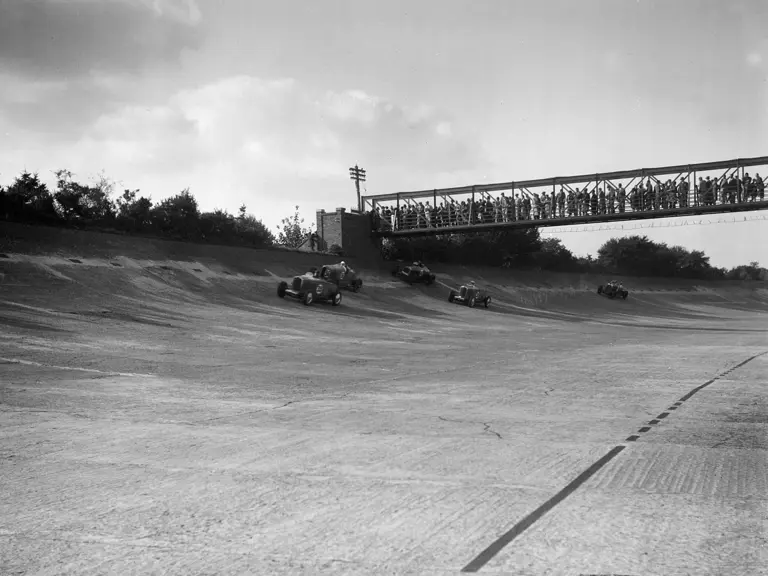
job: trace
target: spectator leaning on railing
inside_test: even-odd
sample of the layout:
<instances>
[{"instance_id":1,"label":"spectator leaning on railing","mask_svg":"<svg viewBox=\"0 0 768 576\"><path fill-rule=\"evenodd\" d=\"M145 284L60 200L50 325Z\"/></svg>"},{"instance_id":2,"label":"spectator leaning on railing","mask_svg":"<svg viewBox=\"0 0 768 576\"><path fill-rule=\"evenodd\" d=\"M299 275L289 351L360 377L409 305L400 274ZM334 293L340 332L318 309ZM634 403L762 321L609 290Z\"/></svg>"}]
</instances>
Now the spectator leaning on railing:
<instances>
[{"instance_id":1,"label":"spectator leaning on railing","mask_svg":"<svg viewBox=\"0 0 768 576\"><path fill-rule=\"evenodd\" d=\"M758 173L753 177L746 172L743 177L700 177L692 188L687 178L663 181L650 177L627 190L622 183L615 187L607 181L604 187L574 189L561 187L559 191L525 194L518 192L508 196L503 192L497 197L486 196L482 198L442 201L435 205L426 199L398 206L377 205L373 211L373 227L379 230L398 230L420 228L441 228L467 225L589 216L633 212L665 210L698 206L763 201L765 197L765 181Z\"/></svg>"}]
</instances>

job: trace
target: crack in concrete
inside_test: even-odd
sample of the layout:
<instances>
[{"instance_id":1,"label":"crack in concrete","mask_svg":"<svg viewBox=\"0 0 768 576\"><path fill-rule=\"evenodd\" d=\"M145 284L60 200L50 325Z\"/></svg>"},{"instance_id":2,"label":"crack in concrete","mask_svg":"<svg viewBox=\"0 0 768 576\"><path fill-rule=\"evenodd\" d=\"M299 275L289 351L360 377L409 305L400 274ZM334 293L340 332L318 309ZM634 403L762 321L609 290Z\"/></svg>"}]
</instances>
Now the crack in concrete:
<instances>
[{"instance_id":1,"label":"crack in concrete","mask_svg":"<svg viewBox=\"0 0 768 576\"><path fill-rule=\"evenodd\" d=\"M491 423L487 422L450 419L440 416L438 416L438 419L447 422L459 423L480 425L481 424L484 426L483 433L495 434L500 440L504 438L497 432L491 428Z\"/></svg>"}]
</instances>

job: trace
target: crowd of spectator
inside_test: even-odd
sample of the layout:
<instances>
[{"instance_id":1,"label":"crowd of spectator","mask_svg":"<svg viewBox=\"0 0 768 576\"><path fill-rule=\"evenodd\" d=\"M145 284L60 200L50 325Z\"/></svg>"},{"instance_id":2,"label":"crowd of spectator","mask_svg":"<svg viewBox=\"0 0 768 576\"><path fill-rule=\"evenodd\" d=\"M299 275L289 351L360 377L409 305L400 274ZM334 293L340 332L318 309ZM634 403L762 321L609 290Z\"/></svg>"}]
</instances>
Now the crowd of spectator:
<instances>
[{"instance_id":1,"label":"crowd of spectator","mask_svg":"<svg viewBox=\"0 0 768 576\"><path fill-rule=\"evenodd\" d=\"M397 206L377 205L371 213L375 229L384 231L420 228L436 228L477 224L539 220L659 210L764 201L765 181L758 173L753 178L746 172L743 177L700 178L692 190L686 177L676 182L669 178L665 183L651 178L626 190L622 184L615 186L607 182L601 187L576 189L561 187L559 192L524 194L520 192L508 196L503 192L497 197L486 194L458 201L452 198L433 205L429 200L404 202Z\"/></svg>"}]
</instances>

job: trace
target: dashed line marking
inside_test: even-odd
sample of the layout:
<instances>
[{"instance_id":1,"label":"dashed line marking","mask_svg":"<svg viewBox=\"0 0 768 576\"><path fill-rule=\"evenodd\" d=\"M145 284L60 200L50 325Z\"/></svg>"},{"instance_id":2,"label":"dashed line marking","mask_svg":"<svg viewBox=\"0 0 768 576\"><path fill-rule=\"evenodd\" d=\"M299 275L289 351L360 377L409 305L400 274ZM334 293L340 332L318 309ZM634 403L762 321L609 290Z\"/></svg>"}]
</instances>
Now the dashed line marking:
<instances>
[{"instance_id":1,"label":"dashed line marking","mask_svg":"<svg viewBox=\"0 0 768 576\"><path fill-rule=\"evenodd\" d=\"M478 571L484 566L509 544L529 528L543 516L571 494L627 447L621 443L612 449L578 476L551 498L513 526L467 564L460 572L473 573ZM693 389L674 404L679 406L698 392L716 381L720 375ZM751 361L768 353L767 351L753 356L731 368L730 371L736 370ZM655 419L650 421L649 425L657 424L670 414L665 411ZM624 442L634 442L640 437L637 435L631 435ZM651 426L644 426L637 431L641 433L650 431Z\"/></svg>"}]
</instances>

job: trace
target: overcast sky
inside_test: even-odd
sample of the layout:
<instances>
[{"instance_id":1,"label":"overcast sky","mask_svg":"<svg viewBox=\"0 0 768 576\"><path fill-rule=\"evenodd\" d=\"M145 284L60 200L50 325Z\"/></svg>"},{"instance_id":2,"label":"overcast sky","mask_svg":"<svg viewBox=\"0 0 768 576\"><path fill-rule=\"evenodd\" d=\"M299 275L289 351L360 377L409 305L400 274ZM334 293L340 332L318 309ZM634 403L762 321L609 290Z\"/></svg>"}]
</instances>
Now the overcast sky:
<instances>
[{"instance_id":1,"label":"overcast sky","mask_svg":"<svg viewBox=\"0 0 768 576\"><path fill-rule=\"evenodd\" d=\"M347 168L357 163L368 171L369 194L768 155L768 3L764 0L269 0L0 0L0 183L7 184L25 167L52 182L52 171L65 166L83 180L103 170L112 178L159 201L189 186L203 209L224 208L234 213L241 203L272 228L298 204L306 220L314 220L315 209L354 206L356 199ZM768 266L768 221L636 231L655 239L706 250L715 265L734 265L756 259ZM562 240L578 254L593 253L614 232L563 233Z\"/></svg>"}]
</instances>

